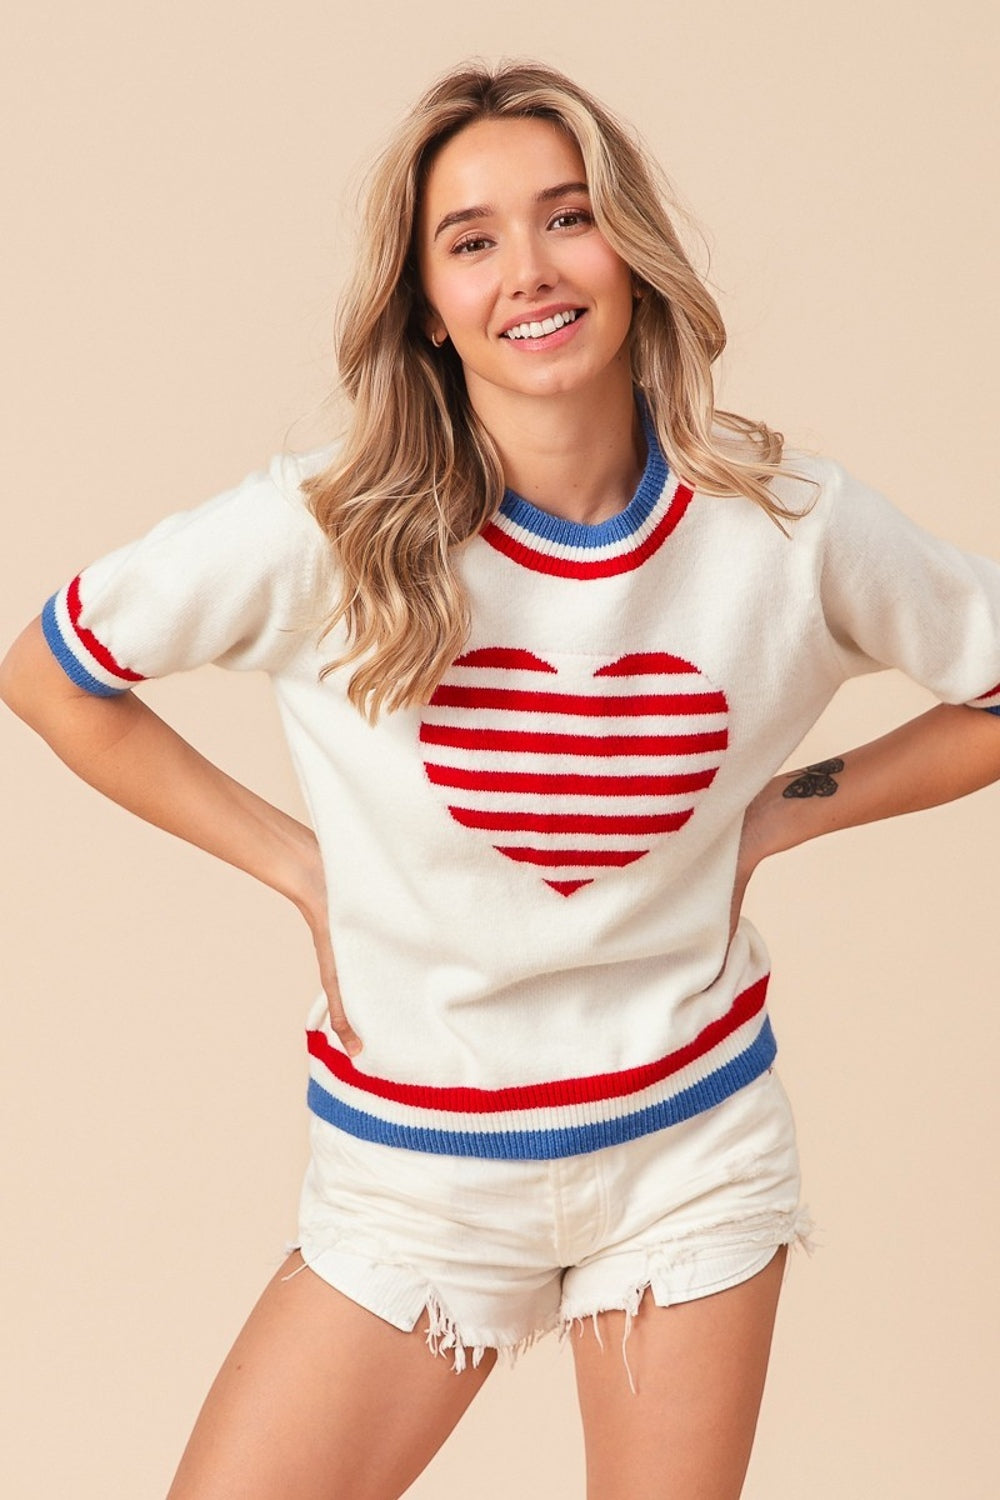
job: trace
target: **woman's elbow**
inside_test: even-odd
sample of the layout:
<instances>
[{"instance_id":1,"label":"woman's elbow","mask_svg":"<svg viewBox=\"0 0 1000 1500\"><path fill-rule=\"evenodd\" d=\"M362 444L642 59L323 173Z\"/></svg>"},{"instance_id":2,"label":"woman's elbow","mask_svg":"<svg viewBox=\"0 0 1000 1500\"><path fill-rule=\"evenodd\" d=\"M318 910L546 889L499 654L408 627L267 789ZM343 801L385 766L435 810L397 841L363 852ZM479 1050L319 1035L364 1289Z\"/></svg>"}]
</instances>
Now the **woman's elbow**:
<instances>
[{"instance_id":1,"label":"woman's elbow","mask_svg":"<svg viewBox=\"0 0 1000 1500\"><path fill-rule=\"evenodd\" d=\"M36 616L18 635L0 661L0 699L19 717L34 727L39 711L55 702L78 696L82 690L74 685L53 655L43 633L40 616Z\"/></svg>"}]
</instances>

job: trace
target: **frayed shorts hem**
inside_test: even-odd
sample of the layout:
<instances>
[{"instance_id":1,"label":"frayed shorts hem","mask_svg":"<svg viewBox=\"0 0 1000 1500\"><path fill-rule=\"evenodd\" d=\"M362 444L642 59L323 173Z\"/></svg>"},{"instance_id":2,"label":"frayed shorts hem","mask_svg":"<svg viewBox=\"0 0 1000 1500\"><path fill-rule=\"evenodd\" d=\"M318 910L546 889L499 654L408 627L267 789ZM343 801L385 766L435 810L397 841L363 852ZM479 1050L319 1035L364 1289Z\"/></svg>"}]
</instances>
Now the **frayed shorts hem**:
<instances>
[{"instance_id":1,"label":"frayed shorts hem","mask_svg":"<svg viewBox=\"0 0 1000 1500\"><path fill-rule=\"evenodd\" d=\"M306 1268L361 1307L404 1332L412 1332L423 1313L427 1318L426 1342L433 1355L451 1356L454 1373L478 1367L487 1351L492 1351L510 1367L544 1336L557 1331L561 1345L575 1326L580 1335L587 1320L601 1344L600 1314L617 1310L626 1314L621 1346L624 1365L633 1394L637 1390L627 1356L627 1340L647 1290L657 1307L668 1307L726 1291L762 1272L782 1246L814 1253L814 1225L808 1209L762 1215L740 1224L719 1225L694 1236L622 1255L614 1278L622 1290L590 1298L580 1290L530 1327L476 1327L454 1315L442 1290L420 1279L412 1267L383 1264L340 1247L318 1248L292 1240L285 1245L286 1253L300 1252L303 1263L284 1280ZM613 1256L601 1262L602 1278L607 1283Z\"/></svg>"}]
</instances>

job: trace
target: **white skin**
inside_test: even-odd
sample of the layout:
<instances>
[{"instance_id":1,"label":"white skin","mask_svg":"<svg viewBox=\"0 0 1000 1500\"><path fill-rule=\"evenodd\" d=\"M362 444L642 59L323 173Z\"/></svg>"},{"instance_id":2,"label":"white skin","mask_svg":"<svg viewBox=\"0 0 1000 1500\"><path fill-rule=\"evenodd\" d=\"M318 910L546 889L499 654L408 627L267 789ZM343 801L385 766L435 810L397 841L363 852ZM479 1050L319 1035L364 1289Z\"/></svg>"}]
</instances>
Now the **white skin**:
<instances>
[{"instance_id":1,"label":"white skin","mask_svg":"<svg viewBox=\"0 0 1000 1500\"><path fill-rule=\"evenodd\" d=\"M429 306L428 336L451 338L465 368L471 399L497 444L509 484L536 504L573 520L595 522L622 509L632 495L643 461L625 354L633 288L627 267L579 213L587 204L580 189L540 200L539 193L583 180L582 160L563 134L542 121L489 121L466 128L440 152L430 172L419 224L420 262ZM495 1355L458 1375L425 1348L426 1317L406 1334L359 1307L305 1268L295 1253L264 1291L210 1391L168 1496L170 1500L386 1500L402 1495L444 1441L495 1365ZM586 1445L589 1500L735 1500L742 1488L763 1387L785 1253L782 1249L761 1273L733 1289L664 1310L645 1297L632 1330L628 1353L640 1390L631 1395L620 1355L623 1312L600 1313L603 1349L588 1325L572 1342ZM350 1052L362 1047L343 1012L327 923L325 877L314 833L207 761L130 691L116 699L95 698L72 684L52 657L35 618L0 662L0 696L82 778L125 808L256 877L294 903L308 924L335 1029ZM785 800L785 776L768 783L747 811L732 905L734 924L750 877L762 858L828 832L952 800L1000 778L1000 721L977 710L942 705L856 751L847 752L835 797ZM572 336L530 349L501 345L498 331L513 317L564 303L587 311ZM442 218L485 206L489 212L435 237ZM453 254L462 236L475 247Z\"/></svg>"}]
</instances>

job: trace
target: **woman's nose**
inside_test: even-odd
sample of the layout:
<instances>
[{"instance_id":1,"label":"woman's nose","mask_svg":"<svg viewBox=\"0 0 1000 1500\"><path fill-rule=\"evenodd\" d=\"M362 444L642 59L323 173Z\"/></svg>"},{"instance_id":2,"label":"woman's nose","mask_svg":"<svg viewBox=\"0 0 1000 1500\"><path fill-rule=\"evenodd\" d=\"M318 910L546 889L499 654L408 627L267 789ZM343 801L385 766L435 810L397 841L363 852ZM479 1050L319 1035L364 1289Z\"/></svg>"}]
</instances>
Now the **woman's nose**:
<instances>
[{"instance_id":1,"label":"woman's nose","mask_svg":"<svg viewBox=\"0 0 1000 1500\"><path fill-rule=\"evenodd\" d=\"M511 236L505 248L504 275L504 289L507 295L512 296L519 294L530 296L541 290L552 287L559 278L544 240L535 233L528 232Z\"/></svg>"}]
</instances>

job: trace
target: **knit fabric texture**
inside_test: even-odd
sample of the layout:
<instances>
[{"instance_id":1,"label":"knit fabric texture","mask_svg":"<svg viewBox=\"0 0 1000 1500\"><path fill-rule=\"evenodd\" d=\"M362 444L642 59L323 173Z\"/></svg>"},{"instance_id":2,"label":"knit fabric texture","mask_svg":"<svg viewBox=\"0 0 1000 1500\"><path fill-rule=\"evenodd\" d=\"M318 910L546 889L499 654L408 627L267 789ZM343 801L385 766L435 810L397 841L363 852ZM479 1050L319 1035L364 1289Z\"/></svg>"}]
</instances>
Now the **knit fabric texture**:
<instances>
[{"instance_id":1,"label":"knit fabric texture","mask_svg":"<svg viewBox=\"0 0 1000 1500\"><path fill-rule=\"evenodd\" d=\"M933 537L832 460L789 452L788 463L819 482L819 491L782 475L774 493L803 513L786 535L750 500L694 493L670 471L642 405L648 451L645 473L627 508L596 526L564 521L509 491L494 519L455 556L471 604L472 633L428 703L366 722L346 698L350 666L318 680L319 667L347 645L342 629L317 640L337 593L336 561L299 488L302 477L328 465L334 449L278 456L230 490L176 513L83 569L44 604L45 637L71 679L92 694L120 695L144 680L206 664L268 673L327 871L331 932L345 1010L365 1047L352 1061L330 1029L322 992L308 1005L309 1108L354 1136L421 1151L503 1158L559 1158L634 1138L705 1111L760 1075L776 1056L766 1002L769 963L762 937L745 917L729 942L729 915L744 808L790 756L846 678L898 667L942 701L1000 712L1000 566Z\"/></svg>"}]
</instances>

